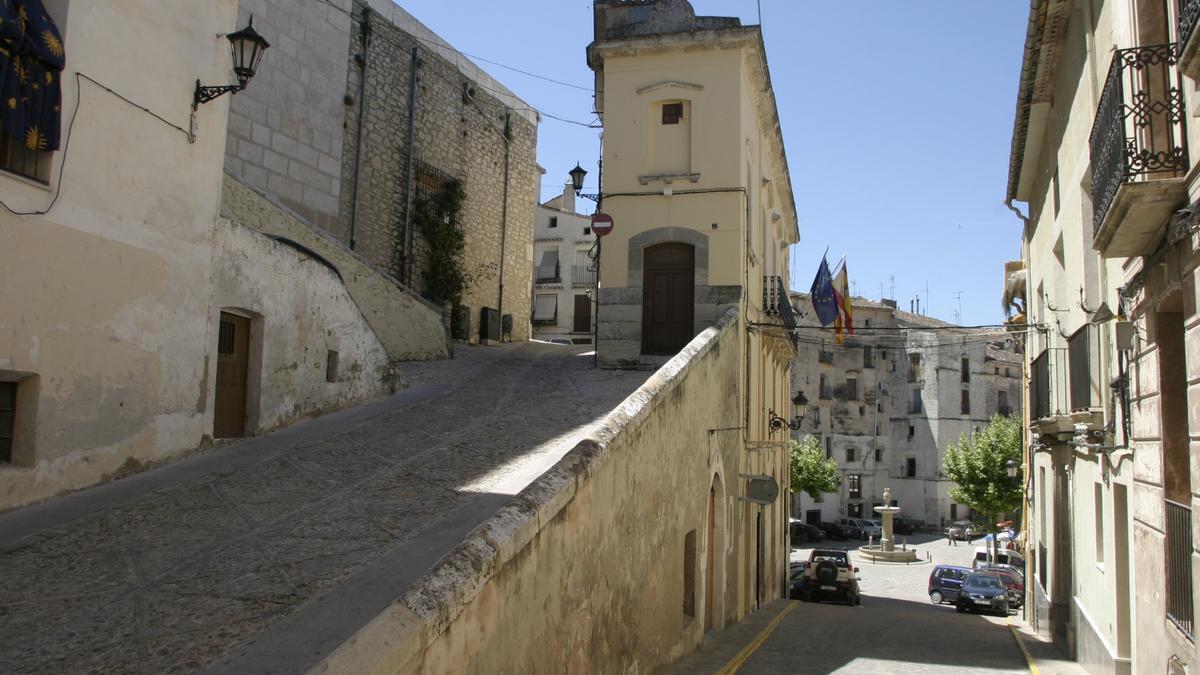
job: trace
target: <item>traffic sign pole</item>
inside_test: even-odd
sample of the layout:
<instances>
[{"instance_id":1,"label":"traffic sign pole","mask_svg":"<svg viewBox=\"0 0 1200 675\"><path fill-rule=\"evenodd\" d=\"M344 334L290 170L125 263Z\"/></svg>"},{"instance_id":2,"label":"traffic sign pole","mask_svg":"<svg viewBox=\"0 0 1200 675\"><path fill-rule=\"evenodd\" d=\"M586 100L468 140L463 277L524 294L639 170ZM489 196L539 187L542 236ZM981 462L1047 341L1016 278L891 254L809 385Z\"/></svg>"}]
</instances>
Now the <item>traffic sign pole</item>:
<instances>
[{"instance_id":1,"label":"traffic sign pole","mask_svg":"<svg viewBox=\"0 0 1200 675\"><path fill-rule=\"evenodd\" d=\"M596 247L596 268L595 295L596 310L594 314L593 363L594 368L598 367L598 358L599 344L598 335L600 299L599 294L601 279L602 242L604 236L610 233L614 226L612 217L599 211L600 205L598 201L597 212L591 217L591 229L597 238Z\"/></svg>"}]
</instances>

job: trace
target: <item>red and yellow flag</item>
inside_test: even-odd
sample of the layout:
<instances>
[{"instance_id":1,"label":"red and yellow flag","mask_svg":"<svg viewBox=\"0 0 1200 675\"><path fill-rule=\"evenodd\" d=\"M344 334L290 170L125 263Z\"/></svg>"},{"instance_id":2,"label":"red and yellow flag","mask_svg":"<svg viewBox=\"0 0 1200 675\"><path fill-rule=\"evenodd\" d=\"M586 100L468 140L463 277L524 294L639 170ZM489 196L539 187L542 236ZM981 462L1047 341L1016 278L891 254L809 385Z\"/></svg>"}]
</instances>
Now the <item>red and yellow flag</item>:
<instances>
[{"instance_id":1,"label":"red and yellow flag","mask_svg":"<svg viewBox=\"0 0 1200 675\"><path fill-rule=\"evenodd\" d=\"M852 317L852 305L849 287L847 265L843 259L838 273L834 277L833 286L838 309L838 313L835 323L835 342L840 344L844 341L843 329L851 335L855 335Z\"/></svg>"}]
</instances>

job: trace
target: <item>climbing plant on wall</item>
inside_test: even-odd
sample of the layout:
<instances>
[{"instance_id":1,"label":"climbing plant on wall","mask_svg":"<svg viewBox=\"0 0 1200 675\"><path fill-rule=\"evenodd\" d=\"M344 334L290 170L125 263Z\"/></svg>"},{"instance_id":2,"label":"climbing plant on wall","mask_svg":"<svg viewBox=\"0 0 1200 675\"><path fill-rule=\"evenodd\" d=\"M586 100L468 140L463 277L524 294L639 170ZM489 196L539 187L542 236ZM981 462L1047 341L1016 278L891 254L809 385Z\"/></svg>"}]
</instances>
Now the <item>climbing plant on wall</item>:
<instances>
[{"instance_id":1,"label":"climbing plant on wall","mask_svg":"<svg viewBox=\"0 0 1200 675\"><path fill-rule=\"evenodd\" d=\"M414 220L427 245L427 260L422 272L422 279L425 297L438 304L458 304L469 281L463 268L464 234L459 226L458 218L465 195L460 180L452 179L444 182L439 190L420 195L414 200L413 209Z\"/></svg>"}]
</instances>

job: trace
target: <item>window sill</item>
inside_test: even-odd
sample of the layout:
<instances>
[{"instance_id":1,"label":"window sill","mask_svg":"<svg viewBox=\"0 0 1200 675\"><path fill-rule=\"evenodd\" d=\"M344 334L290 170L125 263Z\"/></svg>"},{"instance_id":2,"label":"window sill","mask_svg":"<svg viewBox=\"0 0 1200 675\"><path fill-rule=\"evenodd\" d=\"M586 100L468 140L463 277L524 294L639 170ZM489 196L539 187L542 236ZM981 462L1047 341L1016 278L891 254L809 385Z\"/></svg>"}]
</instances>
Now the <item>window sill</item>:
<instances>
[{"instance_id":1,"label":"window sill","mask_svg":"<svg viewBox=\"0 0 1200 675\"><path fill-rule=\"evenodd\" d=\"M0 168L0 177L14 181L40 190L48 193L52 192L51 186L49 181L45 182Z\"/></svg>"}]
</instances>

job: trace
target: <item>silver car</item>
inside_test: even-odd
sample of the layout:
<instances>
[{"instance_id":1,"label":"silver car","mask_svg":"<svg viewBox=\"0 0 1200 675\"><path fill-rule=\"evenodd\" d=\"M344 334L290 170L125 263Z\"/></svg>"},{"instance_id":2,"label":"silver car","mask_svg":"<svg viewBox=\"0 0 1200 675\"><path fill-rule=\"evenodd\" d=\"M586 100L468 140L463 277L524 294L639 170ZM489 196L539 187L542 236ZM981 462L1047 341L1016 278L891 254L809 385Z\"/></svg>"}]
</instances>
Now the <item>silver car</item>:
<instances>
[{"instance_id":1,"label":"silver car","mask_svg":"<svg viewBox=\"0 0 1200 675\"><path fill-rule=\"evenodd\" d=\"M948 538L958 540L972 540L981 536L984 534L982 527L970 521L964 520L952 522L946 532Z\"/></svg>"}]
</instances>

